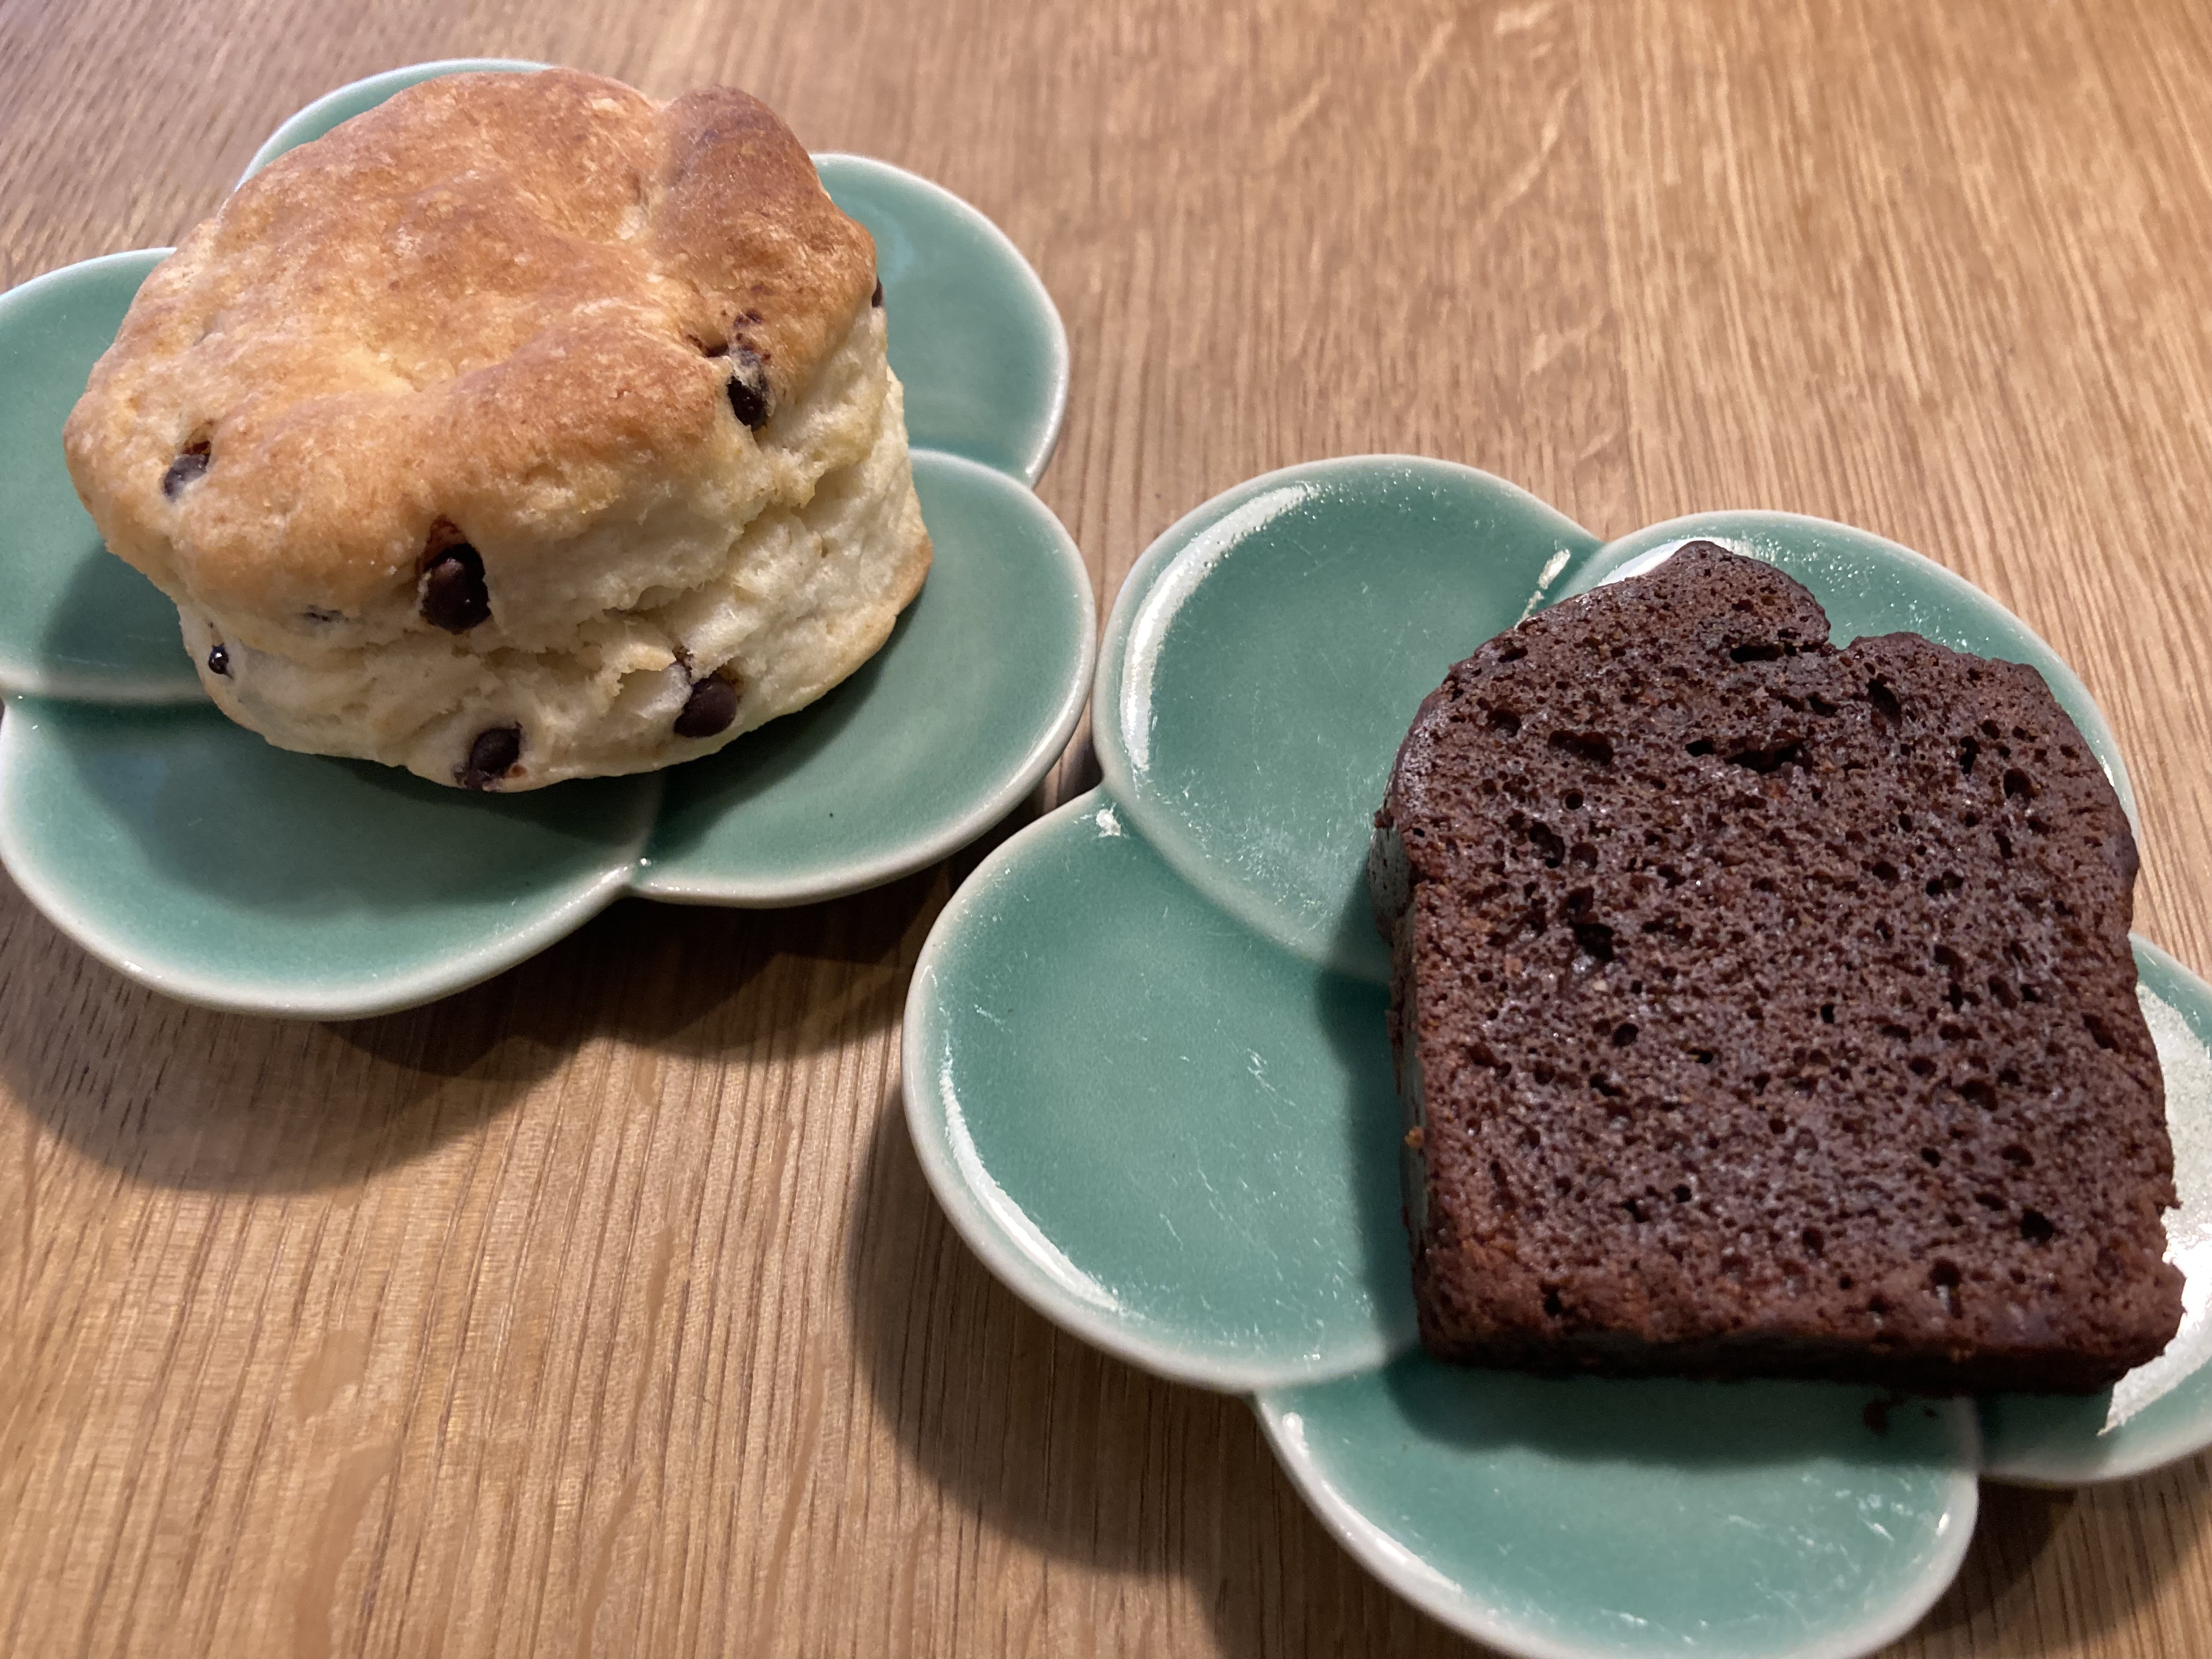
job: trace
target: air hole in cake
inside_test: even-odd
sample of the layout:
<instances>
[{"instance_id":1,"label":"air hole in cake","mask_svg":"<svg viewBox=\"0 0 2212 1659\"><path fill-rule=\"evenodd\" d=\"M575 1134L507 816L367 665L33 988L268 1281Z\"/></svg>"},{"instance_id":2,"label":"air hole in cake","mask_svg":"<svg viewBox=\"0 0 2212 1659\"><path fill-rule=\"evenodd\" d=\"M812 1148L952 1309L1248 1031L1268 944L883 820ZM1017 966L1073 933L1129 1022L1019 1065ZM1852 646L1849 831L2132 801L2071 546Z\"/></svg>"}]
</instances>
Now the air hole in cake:
<instances>
[{"instance_id":1,"label":"air hole in cake","mask_svg":"<svg viewBox=\"0 0 2212 1659\"><path fill-rule=\"evenodd\" d=\"M1632 1044L1638 1040L1638 1028L1633 1022L1623 1022L1613 1029L1611 1038L1613 1045L1617 1048L1624 1048Z\"/></svg>"},{"instance_id":2,"label":"air hole in cake","mask_svg":"<svg viewBox=\"0 0 2212 1659\"><path fill-rule=\"evenodd\" d=\"M1807 706L1817 715L1824 718L1832 717L1838 712L1838 707L1816 693L1810 696L1807 701Z\"/></svg>"},{"instance_id":3,"label":"air hole in cake","mask_svg":"<svg viewBox=\"0 0 2212 1659\"><path fill-rule=\"evenodd\" d=\"M2004 1161L2022 1168L2032 1167L2035 1161L2032 1152L2025 1146L2015 1143L2006 1146L2002 1151L2000 1155Z\"/></svg>"},{"instance_id":4,"label":"air hole in cake","mask_svg":"<svg viewBox=\"0 0 2212 1659\"><path fill-rule=\"evenodd\" d=\"M2019 1221L2019 1231L2023 1239L2033 1243L2045 1243L2054 1237L2057 1229L2040 1211L2030 1208L2022 1210Z\"/></svg>"},{"instance_id":5,"label":"air hole in cake","mask_svg":"<svg viewBox=\"0 0 2212 1659\"><path fill-rule=\"evenodd\" d=\"M1962 774L1971 776L1981 746L1972 737L1969 736L1960 739L1959 745L1959 763Z\"/></svg>"},{"instance_id":6,"label":"air hole in cake","mask_svg":"<svg viewBox=\"0 0 2212 1659\"><path fill-rule=\"evenodd\" d=\"M1834 1003L1831 1002L1821 1005L1820 1011L1820 1016L1824 1024L1834 1024L1836 1018Z\"/></svg>"},{"instance_id":7,"label":"air hole in cake","mask_svg":"<svg viewBox=\"0 0 2212 1659\"><path fill-rule=\"evenodd\" d=\"M1964 1099L1984 1110L1996 1110L1998 1097L1994 1088L1986 1079L1971 1079L1959 1085L1958 1091Z\"/></svg>"},{"instance_id":8,"label":"air hole in cake","mask_svg":"<svg viewBox=\"0 0 2212 1659\"><path fill-rule=\"evenodd\" d=\"M1574 923L1572 929L1578 949L1598 963L1609 963L1614 957L1613 929L1600 922L1579 921Z\"/></svg>"},{"instance_id":9,"label":"air hole in cake","mask_svg":"<svg viewBox=\"0 0 2212 1659\"><path fill-rule=\"evenodd\" d=\"M191 441L173 460L165 471L160 486L164 497L173 499L188 485L201 477L208 469L211 459L211 443L206 436L199 436Z\"/></svg>"},{"instance_id":10,"label":"air hole in cake","mask_svg":"<svg viewBox=\"0 0 2212 1659\"><path fill-rule=\"evenodd\" d=\"M1673 1189L1672 1195L1676 1202L1686 1203L1692 1198L1692 1188L1685 1184L1678 1184Z\"/></svg>"},{"instance_id":11,"label":"air hole in cake","mask_svg":"<svg viewBox=\"0 0 2212 1659\"><path fill-rule=\"evenodd\" d=\"M1497 654L1497 660L1501 663L1509 663L1520 660L1527 656L1526 647L1516 642L1510 642L1500 647Z\"/></svg>"},{"instance_id":12,"label":"air hole in cake","mask_svg":"<svg viewBox=\"0 0 2212 1659\"><path fill-rule=\"evenodd\" d=\"M1824 1248L1824 1236L1819 1229L1807 1226L1801 1234L1801 1243L1805 1253L1810 1257L1818 1258L1822 1255Z\"/></svg>"},{"instance_id":13,"label":"air hole in cake","mask_svg":"<svg viewBox=\"0 0 2212 1659\"><path fill-rule=\"evenodd\" d=\"M1988 981L1988 988L1992 998L2002 1008L2008 1011L2017 1006L2019 1000L2009 985L2001 979L1994 976Z\"/></svg>"},{"instance_id":14,"label":"air hole in cake","mask_svg":"<svg viewBox=\"0 0 2212 1659\"><path fill-rule=\"evenodd\" d=\"M2007 769L2003 775L2003 792L2008 798L2033 799L2039 792L2036 785L2025 771L2018 768Z\"/></svg>"},{"instance_id":15,"label":"air hole in cake","mask_svg":"<svg viewBox=\"0 0 2212 1659\"><path fill-rule=\"evenodd\" d=\"M1763 641L1743 644L1734 648L1729 653L1732 661L1741 664L1759 661L1777 661L1787 654L1794 654L1789 647L1779 641Z\"/></svg>"},{"instance_id":16,"label":"air hole in cake","mask_svg":"<svg viewBox=\"0 0 2212 1659\"><path fill-rule=\"evenodd\" d=\"M1919 1155L1922 1160L1931 1167L1939 1167L1942 1162L1940 1152L1934 1147L1923 1146L1920 1151Z\"/></svg>"},{"instance_id":17,"label":"air hole in cake","mask_svg":"<svg viewBox=\"0 0 2212 1659\"><path fill-rule=\"evenodd\" d=\"M2114 1049L2117 1045L2111 1030L2100 1017L2094 1013L2085 1013L2082 1018L2084 1025L2099 1048L2107 1050Z\"/></svg>"},{"instance_id":18,"label":"air hole in cake","mask_svg":"<svg viewBox=\"0 0 2212 1659\"><path fill-rule=\"evenodd\" d=\"M1981 1191L1975 1194L1975 1201L1978 1206L1996 1212L2005 1212L2010 1207L2003 1196L1987 1191Z\"/></svg>"},{"instance_id":19,"label":"air hole in cake","mask_svg":"<svg viewBox=\"0 0 2212 1659\"><path fill-rule=\"evenodd\" d=\"M1948 1260L1938 1260L1930 1268L1929 1279L1947 1312L1955 1316L1961 1311L1959 1289L1963 1276L1956 1264Z\"/></svg>"},{"instance_id":20,"label":"air hole in cake","mask_svg":"<svg viewBox=\"0 0 2212 1659\"><path fill-rule=\"evenodd\" d=\"M1564 840L1547 824L1538 821L1531 823L1526 832L1527 838L1538 850L1547 867L1558 868L1564 860L1566 847Z\"/></svg>"},{"instance_id":21,"label":"air hole in cake","mask_svg":"<svg viewBox=\"0 0 2212 1659\"><path fill-rule=\"evenodd\" d=\"M1945 997L1954 1012L1960 1011L1966 999L1966 994L1960 984L1954 982L1947 988Z\"/></svg>"},{"instance_id":22,"label":"air hole in cake","mask_svg":"<svg viewBox=\"0 0 2212 1659\"><path fill-rule=\"evenodd\" d=\"M1555 1287L1547 1287L1544 1293L1542 1306L1545 1315L1548 1317L1556 1319L1564 1316L1564 1304L1559 1290Z\"/></svg>"},{"instance_id":23,"label":"air hole in cake","mask_svg":"<svg viewBox=\"0 0 2212 1659\"><path fill-rule=\"evenodd\" d=\"M2008 1066L1999 1072L1997 1082L2002 1086L2016 1088L2021 1085L2021 1077L2016 1069Z\"/></svg>"},{"instance_id":24,"label":"air hole in cake","mask_svg":"<svg viewBox=\"0 0 2212 1659\"><path fill-rule=\"evenodd\" d=\"M1947 871L1925 884L1925 891L1931 896L1949 896L1961 890L1965 884L1964 878L1955 872Z\"/></svg>"},{"instance_id":25,"label":"air hole in cake","mask_svg":"<svg viewBox=\"0 0 2212 1659\"><path fill-rule=\"evenodd\" d=\"M1572 811L1578 810L1583 806L1584 798L1580 791L1569 790L1563 798L1564 804L1567 810Z\"/></svg>"},{"instance_id":26,"label":"air hole in cake","mask_svg":"<svg viewBox=\"0 0 2212 1659\"><path fill-rule=\"evenodd\" d=\"M1703 757L1716 753L1717 744L1711 738L1699 738L1686 744L1686 752L1692 756Z\"/></svg>"},{"instance_id":27,"label":"air hole in cake","mask_svg":"<svg viewBox=\"0 0 2212 1659\"><path fill-rule=\"evenodd\" d=\"M1868 698L1878 715L1893 724L1901 724L1904 718L1901 702L1895 690L1883 680L1878 678L1869 681L1867 689Z\"/></svg>"},{"instance_id":28,"label":"air hole in cake","mask_svg":"<svg viewBox=\"0 0 2212 1659\"><path fill-rule=\"evenodd\" d=\"M1573 756L1588 764L1596 767L1611 766L1614 752L1613 742L1607 734L1593 732L1558 731L1553 733L1547 741L1552 748Z\"/></svg>"},{"instance_id":29,"label":"air hole in cake","mask_svg":"<svg viewBox=\"0 0 2212 1659\"><path fill-rule=\"evenodd\" d=\"M1516 711L1504 708L1491 708L1486 714L1489 726L1502 736L1509 738L1517 736L1522 726L1522 718Z\"/></svg>"},{"instance_id":30,"label":"air hole in cake","mask_svg":"<svg viewBox=\"0 0 2212 1659\"><path fill-rule=\"evenodd\" d=\"M1908 1069L1916 1075L1923 1078L1932 1076L1936 1069L1934 1062L1924 1056L1915 1056L1907 1061Z\"/></svg>"},{"instance_id":31,"label":"air hole in cake","mask_svg":"<svg viewBox=\"0 0 2212 1659\"><path fill-rule=\"evenodd\" d=\"M1887 860L1876 860L1869 867L1870 873L1885 884L1893 884L1900 878L1898 868Z\"/></svg>"}]
</instances>

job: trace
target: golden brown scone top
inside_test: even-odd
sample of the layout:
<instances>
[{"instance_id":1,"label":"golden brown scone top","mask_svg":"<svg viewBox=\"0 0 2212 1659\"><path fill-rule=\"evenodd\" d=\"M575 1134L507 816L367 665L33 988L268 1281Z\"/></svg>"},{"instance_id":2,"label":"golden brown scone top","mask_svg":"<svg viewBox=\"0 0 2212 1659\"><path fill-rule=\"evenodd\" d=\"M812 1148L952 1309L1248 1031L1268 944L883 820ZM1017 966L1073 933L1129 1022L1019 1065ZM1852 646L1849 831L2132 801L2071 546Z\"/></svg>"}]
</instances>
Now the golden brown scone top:
<instances>
[{"instance_id":1,"label":"golden brown scone top","mask_svg":"<svg viewBox=\"0 0 2212 1659\"><path fill-rule=\"evenodd\" d=\"M750 442L732 419L732 368L766 377L771 410L791 400L852 326L875 283L872 240L828 200L805 151L771 111L739 90L713 87L660 105L616 81L556 69L534 74L465 74L421 83L270 164L150 275L68 424L64 445L79 492L112 548L167 590L222 603L370 612L411 594L426 544L449 523L493 561L579 532L608 512L651 512L658 480L695 478ZM162 480L179 456L204 443L208 465L190 485L165 493Z\"/></svg>"}]
</instances>

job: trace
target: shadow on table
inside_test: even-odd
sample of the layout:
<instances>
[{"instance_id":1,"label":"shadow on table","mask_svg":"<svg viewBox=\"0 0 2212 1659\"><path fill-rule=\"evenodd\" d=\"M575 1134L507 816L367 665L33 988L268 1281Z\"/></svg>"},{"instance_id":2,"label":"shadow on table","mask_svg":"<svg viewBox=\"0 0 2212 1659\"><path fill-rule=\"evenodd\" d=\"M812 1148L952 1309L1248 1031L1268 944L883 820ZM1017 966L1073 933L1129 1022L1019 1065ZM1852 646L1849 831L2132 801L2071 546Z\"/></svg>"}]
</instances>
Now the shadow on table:
<instances>
[{"instance_id":1,"label":"shadow on table","mask_svg":"<svg viewBox=\"0 0 2212 1659\"><path fill-rule=\"evenodd\" d=\"M537 956L487 982L422 1007L372 1019L325 1023L221 1015L178 1004L132 983L77 949L0 877L0 985L7 988L7 1038L0 1043L0 1082L16 1102L71 1149L151 1184L198 1189L297 1192L349 1186L472 1133L544 1085L595 1039L697 1061L772 1049L787 1060L876 1034L896 1024L921 939L954 885L1033 811L1025 807L955 860L867 893L789 910L740 910L623 901Z\"/></svg>"},{"instance_id":2,"label":"shadow on table","mask_svg":"<svg viewBox=\"0 0 2212 1659\"><path fill-rule=\"evenodd\" d=\"M1932 1650L2051 1651L2087 1648L2130 1626L2166 1580L2200 1552L2200 1536L2212 1516L2212 1454L2126 1481L2073 1491L2043 1491L1984 1484L1976 1533L1956 1580L1917 1628Z\"/></svg>"},{"instance_id":3,"label":"shadow on table","mask_svg":"<svg viewBox=\"0 0 2212 1659\"><path fill-rule=\"evenodd\" d=\"M1275 1462L1245 1401L1153 1378L1061 1333L992 1278L952 1229L926 1185L895 1089L884 1101L858 1189L847 1261L854 1350L861 1376L905 1453L933 1483L997 1532L1063 1559L1119 1574L1186 1574L1222 1652L1239 1656L1317 1651L1469 1656L1485 1653L1391 1595L1361 1571L1314 1520ZM1119 1637L1164 1651L1170 1633L1151 1623ZM1093 1629L1093 1638L1109 1644L1117 1632Z\"/></svg>"}]
</instances>

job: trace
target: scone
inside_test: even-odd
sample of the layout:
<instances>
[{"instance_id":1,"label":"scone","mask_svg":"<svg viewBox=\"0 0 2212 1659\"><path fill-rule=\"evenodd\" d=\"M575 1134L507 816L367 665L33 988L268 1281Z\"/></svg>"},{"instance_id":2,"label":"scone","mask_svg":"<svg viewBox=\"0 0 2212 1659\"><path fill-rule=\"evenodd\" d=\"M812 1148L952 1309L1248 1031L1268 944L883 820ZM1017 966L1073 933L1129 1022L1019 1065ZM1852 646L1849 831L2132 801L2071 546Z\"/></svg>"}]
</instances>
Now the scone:
<instances>
[{"instance_id":1,"label":"scone","mask_svg":"<svg viewBox=\"0 0 2212 1659\"><path fill-rule=\"evenodd\" d=\"M1441 1356L1541 1370L1821 1376L1933 1391L2098 1390L2165 1348L2181 1317L2181 1273L2166 1261L2161 1212L2176 1202L2161 1071L2136 994L2128 933L2136 854L2123 808L2088 748L2033 668L1973 658L1905 633L1835 646L1813 596L1771 567L1694 543L1652 573L1562 604L1482 647L1424 704L1392 773L1373 871L1379 911L1395 945L1395 1030L1422 1173L1410 1194L1421 1334Z\"/></svg>"},{"instance_id":2,"label":"scone","mask_svg":"<svg viewBox=\"0 0 2212 1659\"><path fill-rule=\"evenodd\" d=\"M805 151L771 112L741 91L708 88L662 105L605 78L555 71L453 76L418 85L270 165L150 275L66 426L67 464L106 543L171 597L206 690L230 717L286 749L373 759L466 788L512 790L683 762L821 696L881 647L930 566L869 235L829 201Z\"/></svg>"}]
</instances>

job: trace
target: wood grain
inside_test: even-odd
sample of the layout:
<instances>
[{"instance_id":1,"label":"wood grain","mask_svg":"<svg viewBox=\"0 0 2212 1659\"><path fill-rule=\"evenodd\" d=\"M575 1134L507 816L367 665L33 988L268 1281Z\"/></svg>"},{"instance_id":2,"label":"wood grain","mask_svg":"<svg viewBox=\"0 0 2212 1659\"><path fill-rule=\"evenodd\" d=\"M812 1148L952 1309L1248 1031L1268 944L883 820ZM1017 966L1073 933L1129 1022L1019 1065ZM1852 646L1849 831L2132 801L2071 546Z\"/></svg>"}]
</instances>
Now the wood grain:
<instances>
[{"instance_id":1,"label":"wood grain","mask_svg":"<svg viewBox=\"0 0 2212 1659\"><path fill-rule=\"evenodd\" d=\"M1850 520L1922 549L2002 598L2080 668L2133 757L2145 814L2142 931L2212 969L2212 573L2198 509L2212 467L2212 19L2195 3L1886 0L1033 5L1010 0L385 3L0 0L0 284L94 253L172 240L213 206L263 135L306 99L360 73L441 55L519 54L613 72L660 94L725 78L768 98L812 145L881 155L946 182L998 219L1035 260L1069 322L1075 381L1067 431L1042 491L1083 546L1105 600L1152 536L1206 495L1268 467L1343 452L1413 449L1498 471L1608 535L1697 508L1764 505ZM9 1656L1443 1654L1472 1650L1372 1584L1305 1515L1240 1405L1148 1379L1061 1336L996 1287L938 1216L897 1117L896 1025L915 951L974 854L874 895L774 916L625 905L499 981L410 1015L328 1026L224 1019L162 1002L89 961L0 881L0 1652ZM2212 1461L2071 1497L1991 1491L1961 1579L1898 1655L2212 1655Z\"/></svg>"}]
</instances>

